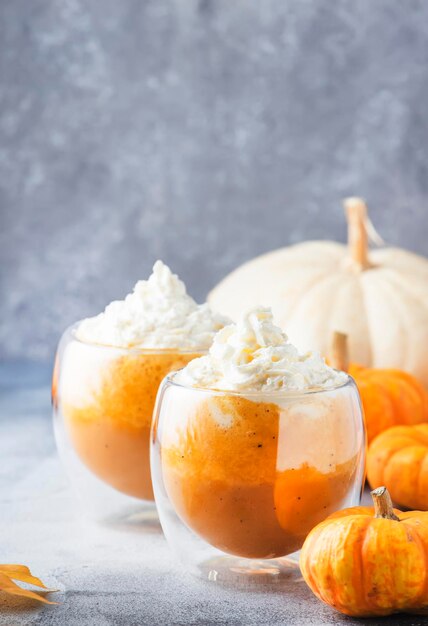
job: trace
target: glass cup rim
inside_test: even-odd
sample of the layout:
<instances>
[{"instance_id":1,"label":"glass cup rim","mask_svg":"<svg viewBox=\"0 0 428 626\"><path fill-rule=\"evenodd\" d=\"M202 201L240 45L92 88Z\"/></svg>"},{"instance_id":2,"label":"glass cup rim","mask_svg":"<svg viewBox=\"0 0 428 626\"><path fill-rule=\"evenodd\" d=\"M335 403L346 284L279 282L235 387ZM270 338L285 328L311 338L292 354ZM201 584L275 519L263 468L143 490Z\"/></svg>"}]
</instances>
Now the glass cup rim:
<instances>
[{"instance_id":1,"label":"glass cup rim","mask_svg":"<svg viewBox=\"0 0 428 626\"><path fill-rule=\"evenodd\" d=\"M304 396L326 393L330 393L354 383L354 379L347 373L333 368L336 372L344 374L346 377L344 381L327 387L313 387L305 389L294 389L262 391L237 391L233 390L217 389L213 387L198 387L175 381L175 378L183 368L173 371L166 375L162 384L169 384L173 386L191 391L248 398L255 397L266 399L296 398Z\"/></svg>"},{"instance_id":2,"label":"glass cup rim","mask_svg":"<svg viewBox=\"0 0 428 626\"><path fill-rule=\"evenodd\" d=\"M120 351L128 353L147 354L187 354L202 355L207 354L208 349L188 348L184 349L180 348L149 348L136 345L132 346L118 346L107 344L96 343L83 340L77 336L76 332L78 327L83 320L83 319L75 322L66 328L64 332L64 336L69 335L72 339L72 340L85 346L97 349Z\"/></svg>"}]
</instances>

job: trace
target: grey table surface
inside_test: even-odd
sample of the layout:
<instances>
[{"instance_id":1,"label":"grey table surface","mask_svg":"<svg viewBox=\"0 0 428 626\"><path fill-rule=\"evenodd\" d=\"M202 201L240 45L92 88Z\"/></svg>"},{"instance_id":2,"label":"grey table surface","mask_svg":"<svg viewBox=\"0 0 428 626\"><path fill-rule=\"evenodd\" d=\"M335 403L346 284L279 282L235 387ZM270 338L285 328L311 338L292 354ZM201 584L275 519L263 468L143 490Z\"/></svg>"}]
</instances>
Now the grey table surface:
<instances>
[{"instance_id":1,"label":"grey table surface","mask_svg":"<svg viewBox=\"0 0 428 626\"><path fill-rule=\"evenodd\" d=\"M414 616L399 616L382 619L355 620L336 613L315 598L297 573L287 583L250 589L225 587L195 579L184 572L171 556L160 528L153 528L151 532L121 532L109 529L84 526L75 518L73 498L56 453L51 423L48 368L20 363L2 363L0 371L0 563L25 563L50 586L60 590L51 597L60 603L56 606L43 606L29 600L14 600L0 592L0 624L6 626L43 625L76 625L89 624L95 626L126 625L277 626L283 625L366 624L417 625L428 624L428 619Z\"/></svg>"}]
</instances>

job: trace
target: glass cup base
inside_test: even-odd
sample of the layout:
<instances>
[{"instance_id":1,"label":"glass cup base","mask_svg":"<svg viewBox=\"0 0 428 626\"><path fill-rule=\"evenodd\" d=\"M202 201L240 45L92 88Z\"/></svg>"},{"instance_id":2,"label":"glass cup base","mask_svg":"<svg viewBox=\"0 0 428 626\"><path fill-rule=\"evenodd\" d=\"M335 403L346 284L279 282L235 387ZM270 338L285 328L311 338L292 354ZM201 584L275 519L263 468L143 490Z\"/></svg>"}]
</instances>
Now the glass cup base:
<instances>
[{"instance_id":1,"label":"glass cup base","mask_svg":"<svg viewBox=\"0 0 428 626\"><path fill-rule=\"evenodd\" d=\"M301 577L298 563L295 559L287 557L279 559L246 559L228 555L224 555L211 558L198 565L193 573L197 576L207 581L228 585L248 587L264 585L269 585L287 582L287 583L296 582Z\"/></svg>"},{"instance_id":2,"label":"glass cup base","mask_svg":"<svg viewBox=\"0 0 428 626\"><path fill-rule=\"evenodd\" d=\"M100 479L88 469L71 446L67 442L64 431L64 425L56 420L55 427L55 433L58 447L72 490L75 500L75 505L74 509L76 517L87 525L101 525L115 530L137 532L162 532L154 500L142 500L120 492Z\"/></svg>"},{"instance_id":3,"label":"glass cup base","mask_svg":"<svg viewBox=\"0 0 428 626\"><path fill-rule=\"evenodd\" d=\"M129 505L111 514L102 516L99 515L85 516L85 522L107 527L113 530L138 533L142 532L147 533L160 533L162 532L157 512L154 503L144 501L133 505Z\"/></svg>"}]
</instances>

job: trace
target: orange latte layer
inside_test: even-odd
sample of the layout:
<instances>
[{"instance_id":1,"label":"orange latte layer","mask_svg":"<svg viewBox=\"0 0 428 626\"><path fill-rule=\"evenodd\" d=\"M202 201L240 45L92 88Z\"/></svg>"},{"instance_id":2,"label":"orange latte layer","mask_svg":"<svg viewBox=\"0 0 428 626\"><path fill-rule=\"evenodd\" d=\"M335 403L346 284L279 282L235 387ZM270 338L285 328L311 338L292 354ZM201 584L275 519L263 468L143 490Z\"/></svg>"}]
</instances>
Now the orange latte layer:
<instances>
[{"instance_id":1,"label":"orange latte layer","mask_svg":"<svg viewBox=\"0 0 428 626\"><path fill-rule=\"evenodd\" d=\"M74 403L70 389L72 385L67 381L67 393L60 399L66 427L75 450L86 466L96 475L111 486L124 493L141 499L152 500L153 494L150 471L149 447L151 422L157 391L163 377L171 371L181 368L188 362L200 354L165 352L120 354L115 359L96 364L96 372L82 402L81 385L79 389L79 396Z\"/></svg>"},{"instance_id":2,"label":"orange latte layer","mask_svg":"<svg viewBox=\"0 0 428 626\"><path fill-rule=\"evenodd\" d=\"M357 469L357 455L351 455L343 462L327 462L327 470L322 471L304 461L297 467L287 467L287 459L281 458L281 452L287 433L287 409L272 403L252 401L241 396L215 396L198 403L183 420L182 425L178 419L173 434L161 440L161 453L164 482L169 497L177 513L190 528L212 545L225 552L248 558L263 558L284 556L299 549L311 528L341 506L354 482ZM305 441L301 441L303 457L305 450Z\"/></svg>"}]
</instances>

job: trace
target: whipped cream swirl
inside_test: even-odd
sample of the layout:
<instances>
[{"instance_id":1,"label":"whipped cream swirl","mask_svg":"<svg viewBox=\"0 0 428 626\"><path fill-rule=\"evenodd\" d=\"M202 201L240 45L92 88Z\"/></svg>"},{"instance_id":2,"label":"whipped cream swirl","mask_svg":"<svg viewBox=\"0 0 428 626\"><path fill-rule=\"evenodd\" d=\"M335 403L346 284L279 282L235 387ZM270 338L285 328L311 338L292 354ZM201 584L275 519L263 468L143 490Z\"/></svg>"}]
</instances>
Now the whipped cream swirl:
<instances>
[{"instance_id":1,"label":"whipped cream swirl","mask_svg":"<svg viewBox=\"0 0 428 626\"><path fill-rule=\"evenodd\" d=\"M290 343L286 334L274 324L271 310L266 308L256 308L244 315L238 323L229 325L218 332L210 349L208 355L193 360L175 376L175 380L179 383L191 386L229 391L257 391L300 390L332 387L345 382L348 377L342 372L338 372L328 366L318 353L314 352L299 354L297 348Z\"/></svg>"},{"instance_id":2,"label":"whipped cream swirl","mask_svg":"<svg viewBox=\"0 0 428 626\"><path fill-rule=\"evenodd\" d=\"M104 312L94 317L83 320L78 327L76 333L77 338L85 342L120 347L141 347L149 349L171 349L203 351L209 348L216 332L231 320L211 311L208 304L199 305L187 294L185 285L163 262L157 261L148 280L142 280L137 282L132 293L122 301L115 301L108 305Z\"/></svg>"}]
</instances>

